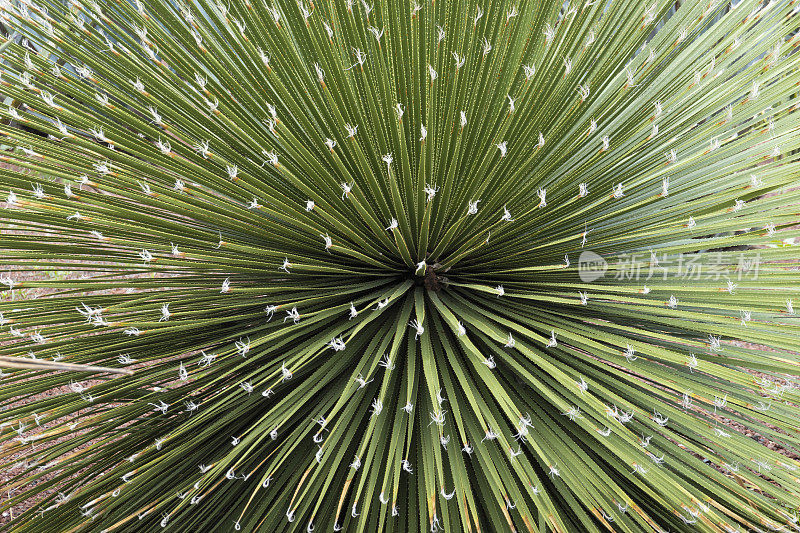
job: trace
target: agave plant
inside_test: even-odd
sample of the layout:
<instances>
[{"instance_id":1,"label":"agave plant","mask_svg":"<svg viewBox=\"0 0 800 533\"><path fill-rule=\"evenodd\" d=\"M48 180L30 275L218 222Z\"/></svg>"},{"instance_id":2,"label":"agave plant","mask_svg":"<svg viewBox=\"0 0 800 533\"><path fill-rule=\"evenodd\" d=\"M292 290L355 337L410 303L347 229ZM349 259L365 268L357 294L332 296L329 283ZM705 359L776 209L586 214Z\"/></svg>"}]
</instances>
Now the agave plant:
<instances>
[{"instance_id":1,"label":"agave plant","mask_svg":"<svg viewBox=\"0 0 800 533\"><path fill-rule=\"evenodd\" d=\"M691 2L471 0L445 1L175 0L3 0L0 9L10 35L3 45L3 111L1 356L17 361L0 380L0 465L8 473L1 508L37 502L12 522L15 531L270 531L654 531L798 531L798 387L800 331L792 301L800 301L796 222L799 214L798 1ZM20 289L48 289L40 298L22 299Z\"/></svg>"}]
</instances>

